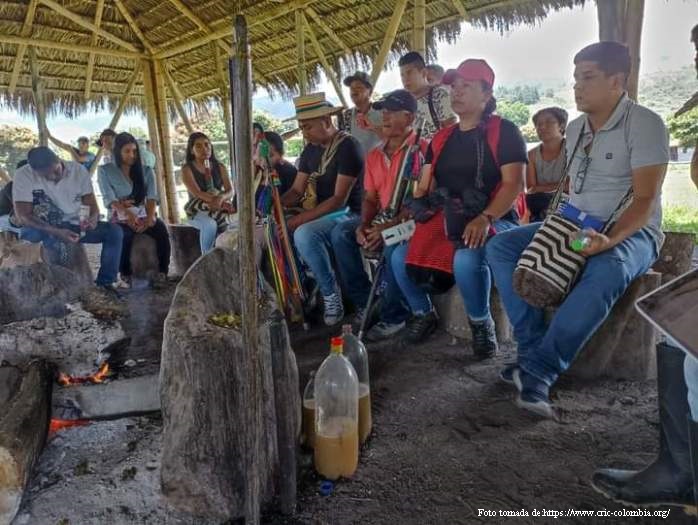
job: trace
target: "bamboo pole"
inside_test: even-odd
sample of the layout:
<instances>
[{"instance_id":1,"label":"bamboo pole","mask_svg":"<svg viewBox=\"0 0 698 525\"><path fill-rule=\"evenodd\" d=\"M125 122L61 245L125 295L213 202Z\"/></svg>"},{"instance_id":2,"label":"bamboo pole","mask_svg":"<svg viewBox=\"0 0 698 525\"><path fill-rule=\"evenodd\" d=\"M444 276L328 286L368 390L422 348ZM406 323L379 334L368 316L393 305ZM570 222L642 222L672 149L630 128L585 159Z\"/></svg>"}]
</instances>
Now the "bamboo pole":
<instances>
[{"instance_id":1,"label":"bamboo pole","mask_svg":"<svg viewBox=\"0 0 698 525\"><path fill-rule=\"evenodd\" d=\"M407 4L407 0L396 0L395 9L390 19L378 54L374 62L371 77L372 84L375 86L382 70L386 63L389 52L394 42Z\"/></svg>"},{"instance_id":2,"label":"bamboo pole","mask_svg":"<svg viewBox=\"0 0 698 525\"><path fill-rule=\"evenodd\" d=\"M84 98L89 100L91 93L92 78L94 70L95 56L94 52L90 52L88 59L88 65L86 74ZM100 28L103 12L104 4L104 0L97 0L96 11L94 23L97 28ZM96 46L98 37L97 33L93 32L91 43L92 47Z\"/></svg>"},{"instance_id":3,"label":"bamboo pole","mask_svg":"<svg viewBox=\"0 0 698 525\"><path fill-rule=\"evenodd\" d=\"M630 98L637 101L638 97L639 79L639 74L641 62L641 41L644 12L644 0L627 0L627 7L624 24L625 24L625 42L629 48L631 59L631 69L627 84L627 91Z\"/></svg>"},{"instance_id":4,"label":"bamboo pole","mask_svg":"<svg viewBox=\"0 0 698 525\"><path fill-rule=\"evenodd\" d=\"M305 12L315 23L319 27L326 33L329 38L335 42L347 57L354 55L348 46L322 19L312 7L306 7Z\"/></svg>"},{"instance_id":5,"label":"bamboo pole","mask_svg":"<svg viewBox=\"0 0 698 525\"><path fill-rule=\"evenodd\" d=\"M37 39L26 37L16 36L0 33L0 43L20 45L28 45L55 50L61 50L82 53L88 53L92 52L101 55L119 58L135 59L147 57L142 53L138 52L126 51L66 43L61 42Z\"/></svg>"},{"instance_id":6,"label":"bamboo pole","mask_svg":"<svg viewBox=\"0 0 698 525\"><path fill-rule=\"evenodd\" d=\"M241 281L241 310L244 359L249 361L250 376L244 379L243 387L249 386L249 394L246 398L251 408L247 414L248 420L241 425L241 430L244 434L244 443L248 453L244 459L247 476L247 485L245 493L245 522L257 525L260 519L260 482L258 473L260 432L262 424L261 376L257 335L258 323L257 298L257 270L255 261L254 223L255 217L254 202L252 148L252 84L251 80L252 68L247 26L245 16L239 15L235 18L234 55L230 62L230 85L235 108L234 131L237 182L239 186L238 198L239 228L239 254Z\"/></svg>"},{"instance_id":7,"label":"bamboo pole","mask_svg":"<svg viewBox=\"0 0 698 525\"><path fill-rule=\"evenodd\" d=\"M161 153L163 164L163 178L165 193L167 196L167 211L166 216L169 223L175 224L179 222L179 213L177 203L176 189L172 153L169 117L165 93L165 81L162 71L162 63L158 60L154 60L152 69L154 79L156 111L156 120L158 128L158 134L160 139Z\"/></svg>"},{"instance_id":8,"label":"bamboo pole","mask_svg":"<svg viewBox=\"0 0 698 525\"><path fill-rule=\"evenodd\" d=\"M103 38L117 44L122 47L133 52L138 52L137 48L130 43L125 41L118 37L96 26L91 22L78 15L52 0L38 0L43 4L52 10L70 20L76 24L81 26L97 34Z\"/></svg>"},{"instance_id":9,"label":"bamboo pole","mask_svg":"<svg viewBox=\"0 0 698 525\"><path fill-rule=\"evenodd\" d=\"M623 27L625 15L626 0L604 0L597 3L597 14L599 30L599 40L604 41L611 41L624 42L624 32Z\"/></svg>"},{"instance_id":10,"label":"bamboo pole","mask_svg":"<svg viewBox=\"0 0 698 525\"><path fill-rule=\"evenodd\" d=\"M216 68L219 75L220 85L220 102L223 116L231 166L228 167L232 168L234 162L233 131L233 127L229 90L226 80L226 71L228 63L226 59L222 64L221 62L221 55L217 46L212 45Z\"/></svg>"},{"instance_id":11,"label":"bamboo pole","mask_svg":"<svg viewBox=\"0 0 698 525\"><path fill-rule=\"evenodd\" d=\"M177 111L188 133L192 134L194 131L193 127L183 105L183 98L164 62L162 62L161 65L163 75L170 95L173 100Z\"/></svg>"},{"instance_id":12,"label":"bamboo pole","mask_svg":"<svg viewBox=\"0 0 698 525\"><path fill-rule=\"evenodd\" d=\"M466 20L468 19L468 15L466 10L462 2L462 0L452 0L452 3L459 15L462 20Z\"/></svg>"},{"instance_id":13,"label":"bamboo pole","mask_svg":"<svg viewBox=\"0 0 698 525\"><path fill-rule=\"evenodd\" d=\"M32 90L34 99L39 137L39 144L44 147L48 146L48 136L46 122L46 112L45 97L42 83L36 60L36 51L34 47L29 47L30 66L32 79Z\"/></svg>"},{"instance_id":14,"label":"bamboo pole","mask_svg":"<svg viewBox=\"0 0 698 525\"><path fill-rule=\"evenodd\" d=\"M348 105L343 93L341 86L335 74L331 68L320 46L316 36L313 30L310 26L304 14L302 14L302 19L311 41L311 43L325 71L326 77L331 81L338 96L343 106L348 107Z\"/></svg>"},{"instance_id":15,"label":"bamboo pole","mask_svg":"<svg viewBox=\"0 0 698 525\"><path fill-rule=\"evenodd\" d=\"M307 73L306 66L305 43L305 37L303 13L299 8L295 12L296 43L297 55L297 75L299 86L300 95L305 95L307 92Z\"/></svg>"},{"instance_id":16,"label":"bamboo pole","mask_svg":"<svg viewBox=\"0 0 698 525\"><path fill-rule=\"evenodd\" d=\"M18 78L20 73L23 60L27 46L25 42L21 44L19 44L9 84L9 92L14 92L17 85ZM20 34L24 39L30 36L37 4L37 0L31 0L28 5L27 12L23 26Z\"/></svg>"},{"instance_id":17,"label":"bamboo pole","mask_svg":"<svg viewBox=\"0 0 698 525\"><path fill-rule=\"evenodd\" d=\"M198 29L208 34L213 33L213 30L181 0L169 0L177 9L184 16L196 25ZM224 43L219 40L215 40L215 45L221 48L227 53L228 51Z\"/></svg>"},{"instance_id":18,"label":"bamboo pole","mask_svg":"<svg viewBox=\"0 0 698 525\"><path fill-rule=\"evenodd\" d=\"M418 52L426 59L426 5L425 0L414 0L413 27L412 49Z\"/></svg>"},{"instance_id":19,"label":"bamboo pole","mask_svg":"<svg viewBox=\"0 0 698 525\"><path fill-rule=\"evenodd\" d=\"M114 0L114 3L122 16L126 20L130 27L139 39L141 43L148 53L153 54L154 50L153 48L147 40L143 32L141 31L136 22L121 0Z\"/></svg>"}]
</instances>

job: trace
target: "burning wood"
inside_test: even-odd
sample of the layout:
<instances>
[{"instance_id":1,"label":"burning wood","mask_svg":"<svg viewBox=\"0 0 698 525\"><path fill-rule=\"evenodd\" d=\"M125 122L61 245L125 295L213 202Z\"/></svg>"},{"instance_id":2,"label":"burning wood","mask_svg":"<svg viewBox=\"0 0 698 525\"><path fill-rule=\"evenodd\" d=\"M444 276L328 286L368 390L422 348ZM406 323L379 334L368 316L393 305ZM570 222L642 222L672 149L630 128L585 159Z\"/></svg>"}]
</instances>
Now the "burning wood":
<instances>
[{"instance_id":1,"label":"burning wood","mask_svg":"<svg viewBox=\"0 0 698 525\"><path fill-rule=\"evenodd\" d=\"M83 426L88 425L90 421L83 419L71 420L55 419L51 419L49 425L49 437L53 436L53 435L62 430L73 427L79 426Z\"/></svg>"},{"instance_id":2,"label":"burning wood","mask_svg":"<svg viewBox=\"0 0 698 525\"><path fill-rule=\"evenodd\" d=\"M62 372L58 374L57 382L62 386L66 387L67 386L78 385L88 383L97 384L102 383L112 375L108 362L104 361L95 373L84 376L70 376Z\"/></svg>"}]
</instances>

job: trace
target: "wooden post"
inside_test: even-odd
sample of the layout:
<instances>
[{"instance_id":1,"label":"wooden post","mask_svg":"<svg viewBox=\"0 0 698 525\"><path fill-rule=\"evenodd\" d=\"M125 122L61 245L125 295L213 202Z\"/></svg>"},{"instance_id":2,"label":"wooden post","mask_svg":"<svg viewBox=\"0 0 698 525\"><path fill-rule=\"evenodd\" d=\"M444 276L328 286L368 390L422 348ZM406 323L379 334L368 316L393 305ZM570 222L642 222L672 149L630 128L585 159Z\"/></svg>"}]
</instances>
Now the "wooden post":
<instances>
[{"instance_id":1,"label":"wooden post","mask_svg":"<svg viewBox=\"0 0 698 525\"><path fill-rule=\"evenodd\" d=\"M175 104L178 113L189 134L194 132L192 125L183 105L183 98L168 70L166 65L163 61L161 64L162 68L162 74L166 82L168 90Z\"/></svg>"},{"instance_id":2,"label":"wooden post","mask_svg":"<svg viewBox=\"0 0 698 525\"><path fill-rule=\"evenodd\" d=\"M228 63L226 59L221 64L221 57L219 47L212 44L215 60L220 82L220 100L223 116L230 160L230 166L228 166L231 171L234 164L234 149L231 108L229 90L226 80L226 74L224 70L227 69Z\"/></svg>"},{"instance_id":3,"label":"wooden post","mask_svg":"<svg viewBox=\"0 0 698 525\"><path fill-rule=\"evenodd\" d=\"M255 262L254 222L255 218L253 181L254 175L252 156L252 67L246 19L241 14L235 17L234 38L235 53L230 63L230 82L231 96L235 108L234 127L235 157L238 188L239 240L239 263L241 279L241 311L244 357L249 363L250 375L242 380L249 388L248 402L251 408L243 425L247 451L246 459L247 485L245 504L245 519L247 523L258 524L260 519L260 482L258 468L262 405L261 397L259 343L257 336L258 315L257 306L257 270Z\"/></svg>"},{"instance_id":4,"label":"wooden post","mask_svg":"<svg viewBox=\"0 0 698 525\"><path fill-rule=\"evenodd\" d=\"M426 61L426 4L425 0L414 0L414 19L412 45L412 50L419 52Z\"/></svg>"},{"instance_id":5,"label":"wooden post","mask_svg":"<svg viewBox=\"0 0 698 525\"><path fill-rule=\"evenodd\" d=\"M296 40L298 61L297 70L297 74L299 85L299 89L300 95L305 95L307 92L307 75L305 49L305 33L304 28L303 13L301 9L296 9L295 14Z\"/></svg>"},{"instance_id":6,"label":"wooden post","mask_svg":"<svg viewBox=\"0 0 698 525\"><path fill-rule=\"evenodd\" d=\"M39 144L44 147L48 146L48 136L46 122L46 112L45 97L43 87L38 68L35 48L30 46L29 51L30 64L32 80L32 90L35 106L39 139Z\"/></svg>"},{"instance_id":7,"label":"wooden post","mask_svg":"<svg viewBox=\"0 0 698 525\"><path fill-rule=\"evenodd\" d=\"M319 60L324 68L326 77L330 80L343 106L348 107L348 105L343 93L340 83L335 74L332 70L325 56L314 32L308 23L307 19L303 13L302 18L306 29L307 29L313 48L314 48Z\"/></svg>"},{"instance_id":8,"label":"wooden post","mask_svg":"<svg viewBox=\"0 0 698 525\"><path fill-rule=\"evenodd\" d=\"M599 28L599 41L614 41L623 42L624 33L623 26L625 15L625 10L626 0L604 0L597 3L597 13Z\"/></svg>"},{"instance_id":9,"label":"wooden post","mask_svg":"<svg viewBox=\"0 0 698 525\"><path fill-rule=\"evenodd\" d=\"M165 93L165 81L162 72L162 64L160 60L154 60L152 69L154 74L155 86L156 119L160 143L160 153L162 157L163 165L163 179L165 192L167 196L166 207L166 214L167 222L175 224L179 222L179 213L178 209L175 182L170 133L169 117Z\"/></svg>"},{"instance_id":10,"label":"wooden post","mask_svg":"<svg viewBox=\"0 0 698 525\"><path fill-rule=\"evenodd\" d=\"M386 33L383 39L378 55L374 61L371 76L372 84L375 85L380 74L386 62L390 50L394 42L397 33L407 4L407 0L397 0L395 4L395 9L386 29Z\"/></svg>"}]
</instances>

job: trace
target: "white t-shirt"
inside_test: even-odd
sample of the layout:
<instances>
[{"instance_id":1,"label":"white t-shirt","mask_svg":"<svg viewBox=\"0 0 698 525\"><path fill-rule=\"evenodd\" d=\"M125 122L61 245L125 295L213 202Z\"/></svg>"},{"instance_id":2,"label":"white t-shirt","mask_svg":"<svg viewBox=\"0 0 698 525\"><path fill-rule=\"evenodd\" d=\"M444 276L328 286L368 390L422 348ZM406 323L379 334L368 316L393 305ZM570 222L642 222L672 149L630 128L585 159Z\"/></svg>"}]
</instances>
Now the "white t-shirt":
<instances>
[{"instance_id":1,"label":"white t-shirt","mask_svg":"<svg viewBox=\"0 0 698 525\"><path fill-rule=\"evenodd\" d=\"M57 182L53 182L38 174L27 164L15 172L13 186L13 202L31 203L36 206L46 199L62 212L62 221L74 224L79 224L79 210L82 203L82 197L93 193L91 178L87 170L80 164L70 161L63 161L64 171L63 177Z\"/></svg>"}]
</instances>

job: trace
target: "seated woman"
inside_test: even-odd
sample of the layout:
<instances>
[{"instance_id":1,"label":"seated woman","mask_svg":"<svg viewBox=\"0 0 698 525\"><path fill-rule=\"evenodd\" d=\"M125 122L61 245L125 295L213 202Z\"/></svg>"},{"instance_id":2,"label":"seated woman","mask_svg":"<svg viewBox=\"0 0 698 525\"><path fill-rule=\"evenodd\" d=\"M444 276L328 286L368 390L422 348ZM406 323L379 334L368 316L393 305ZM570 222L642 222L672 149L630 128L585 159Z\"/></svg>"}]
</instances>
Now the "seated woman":
<instances>
[{"instance_id":1,"label":"seated woman","mask_svg":"<svg viewBox=\"0 0 698 525\"><path fill-rule=\"evenodd\" d=\"M538 222L544 220L550 202L564 173L566 165L566 157L564 136L568 115L564 109L557 107L548 107L540 110L534 114L532 119L541 143L528 153L528 162L526 178L526 185L527 189L526 202L530 213L529 222Z\"/></svg>"},{"instance_id":2,"label":"seated woman","mask_svg":"<svg viewBox=\"0 0 698 525\"><path fill-rule=\"evenodd\" d=\"M149 167L143 167L136 139L127 132L116 134L113 146L113 161L99 167L98 181L105 205L110 212L112 220L120 225L123 231L123 243L120 266L121 279L128 284L132 273L130 261L132 244L135 234L142 233L149 235L156 241L159 270L158 282L166 280L168 274L171 251L168 230L164 223L156 217L156 209L158 198L153 172Z\"/></svg>"},{"instance_id":3,"label":"seated woman","mask_svg":"<svg viewBox=\"0 0 698 525\"><path fill-rule=\"evenodd\" d=\"M202 255L212 250L217 236L227 228L227 216L233 212L233 206L230 201L233 193L232 185L225 166L217 160L210 141L204 133L196 132L189 136L186 151L186 162L182 168L182 174L183 182L189 193L189 200L185 205L185 211L189 220L188 224L198 229L200 233L200 243Z\"/></svg>"},{"instance_id":4,"label":"seated woman","mask_svg":"<svg viewBox=\"0 0 698 525\"><path fill-rule=\"evenodd\" d=\"M527 159L525 143L516 125L511 122L492 115L496 107L496 102L492 94L494 73L485 61L465 60L456 70L450 70L444 75L443 83L451 86L451 107L459 118L459 123L438 131L428 149L419 185L414 194L415 199L437 190L465 203L473 203L463 215L447 214L446 227L459 238L453 261L453 273L466 307L473 336L473 350L476 358L484 359L492 357L498 351L495 330L489 307L491 275L485 255L484 245L494 233L515 227L518 217L513 208L515 200L523 188L525 163ZM435 330L437 320L428 294L409 278L405 264L408 245L401 245L392 253L391 266L401 290L414 314L407 324L405 338L408 343L421 342ZM497 151L490 150L489 129L499 123L499 138Z\"/></svg>"}]
</instances>

